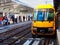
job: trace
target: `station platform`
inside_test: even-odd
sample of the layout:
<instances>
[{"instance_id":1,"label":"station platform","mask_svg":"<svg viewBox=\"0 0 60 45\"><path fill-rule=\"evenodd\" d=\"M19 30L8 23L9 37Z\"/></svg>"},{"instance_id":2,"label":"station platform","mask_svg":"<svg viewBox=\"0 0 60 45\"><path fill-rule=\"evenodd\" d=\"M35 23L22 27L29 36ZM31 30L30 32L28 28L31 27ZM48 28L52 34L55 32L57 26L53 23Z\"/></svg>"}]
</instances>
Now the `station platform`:
<instances>
[{"instance_id":1,"label":"station platform","mask_svg":"<svg viewBox=\"0 0 60 45\"><path fill-rule=\"evenodd\" d=\"M21 26L30 22L32 21L25 21L27 22L23 22L15 24L4 26L0 27L0 33L2 33L10 30L10 27L12 29L13 28L20 25Z\"/></svg>"},{"instance_id":2,"label":"station platform","mask_svg":"<svg viewBox=\"0 0 60 45\"><path fill-rule=\"evenodd\" d=\"M57 30L57 39L58 45L60 45L60 30Z\"/></svg>"}]
</instances>

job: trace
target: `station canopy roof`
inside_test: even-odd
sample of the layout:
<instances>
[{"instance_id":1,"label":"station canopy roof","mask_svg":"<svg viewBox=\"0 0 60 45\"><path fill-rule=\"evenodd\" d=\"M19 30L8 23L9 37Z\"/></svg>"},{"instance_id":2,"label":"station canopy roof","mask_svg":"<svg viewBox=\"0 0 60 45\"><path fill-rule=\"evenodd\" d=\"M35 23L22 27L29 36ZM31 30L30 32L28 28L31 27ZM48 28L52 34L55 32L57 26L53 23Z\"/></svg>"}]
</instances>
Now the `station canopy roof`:
<instances>
[{"instance_id":1,"label":"station canopy roof","mask_svg":"<svg viewBox=\"0 0 60 45\"><path fill-rule=\"evenodd\" d=\"M20 12L20 10L27 10L25 9L33 10L30 8L33 8L37 6L39 4L52 4L53 6L53 0L0 0L0 11L11 12Z\"/></svg>"},{"instance_id":2,"label":"station canopy roof","mask_svg":"<svg viewBox=\"0 0 60 45\"><path fill-rule=\"evenodd\" d=\"M0 0L0 12L20 12L21 10L25 10L26 13L26 9L32 11L32 8L31 8L27 6L21 5L23 4L18 4L17 2L10 0Z\"/></svg>"},{"instance_id":3,"label":"station canopy roof","mask_svg":"<svg viewBox=\"0 0 60 45\"><path fill-rule=\"evenodd\" d=\"M11 0L13 1L19 4L20 4L31 7L33 8L40 4L50 4L54 6L54 0Z\"/></svg>"}]
</instances>

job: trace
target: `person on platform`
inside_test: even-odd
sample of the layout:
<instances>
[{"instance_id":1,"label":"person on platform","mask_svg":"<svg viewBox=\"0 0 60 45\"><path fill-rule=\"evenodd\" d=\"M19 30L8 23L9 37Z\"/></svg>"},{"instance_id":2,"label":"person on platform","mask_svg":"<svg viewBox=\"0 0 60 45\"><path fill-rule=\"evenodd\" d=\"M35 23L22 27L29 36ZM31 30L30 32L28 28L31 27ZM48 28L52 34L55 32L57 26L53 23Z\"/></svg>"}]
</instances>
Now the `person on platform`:
<instances>
[{"instance_id":1,"label":"person on platform","mask_svg":"<svg viewBox=\"0 0 60 45\"><path fill-rule=\"evenodd\" d=\"M5 15L4 17L3 22L4 25L8 25L8 19Z\"/></svg>"}]
</instances>

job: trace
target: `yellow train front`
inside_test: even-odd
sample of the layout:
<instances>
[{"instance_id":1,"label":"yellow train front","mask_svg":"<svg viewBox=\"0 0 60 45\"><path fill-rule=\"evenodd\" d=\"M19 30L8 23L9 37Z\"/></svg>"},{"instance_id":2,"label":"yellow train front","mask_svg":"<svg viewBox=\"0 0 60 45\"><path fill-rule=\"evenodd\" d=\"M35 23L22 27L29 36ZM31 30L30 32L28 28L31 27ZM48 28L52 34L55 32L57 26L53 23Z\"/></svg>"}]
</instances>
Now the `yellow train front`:
<instances>
[{"instance_id":1,"label":"yellow train front","mask_svg":"<svg viewBox=\"0 0 60 45\"><path fill-rule=\"evenodd\" d=\"M55 35L56 32L55 27L55 12L54 7L48 4L46 5L40 5L36 6L36 8L34 10L33 17L31 30L32 34L32 36L41 35Z\"/></svg>"}]
</instances>

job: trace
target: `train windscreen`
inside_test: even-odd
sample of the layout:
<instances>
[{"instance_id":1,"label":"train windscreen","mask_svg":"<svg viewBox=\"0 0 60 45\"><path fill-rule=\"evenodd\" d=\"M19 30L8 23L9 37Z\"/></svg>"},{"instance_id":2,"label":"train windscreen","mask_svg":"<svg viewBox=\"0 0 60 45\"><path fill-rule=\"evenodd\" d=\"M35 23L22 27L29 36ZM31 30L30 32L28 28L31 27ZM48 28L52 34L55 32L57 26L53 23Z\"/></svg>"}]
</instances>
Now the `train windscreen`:
<instances>
[{"instance_id":1,"label":"train windscreen","mask_svg":"<svg viewBox=\"0 0 60 45\"><path fill-rule=\"evenodd\" d=\"M46 10L42 10L34 11L34 15L33 18L34 16L33 20L44 21L48 20L49 21L53 21L54 19L54 11L49 9L44 9Z\"/></svg>"}]
</instances>

